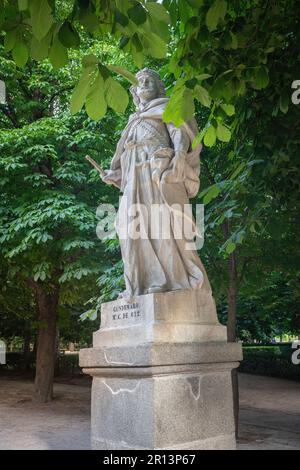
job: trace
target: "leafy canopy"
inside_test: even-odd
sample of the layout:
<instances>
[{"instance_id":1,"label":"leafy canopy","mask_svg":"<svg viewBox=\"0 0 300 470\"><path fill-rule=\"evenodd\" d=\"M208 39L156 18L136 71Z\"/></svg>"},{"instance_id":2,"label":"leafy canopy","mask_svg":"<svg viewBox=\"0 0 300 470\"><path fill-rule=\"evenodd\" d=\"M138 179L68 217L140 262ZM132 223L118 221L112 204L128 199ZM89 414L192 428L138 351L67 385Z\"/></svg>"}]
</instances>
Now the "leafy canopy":
<instances>
[{"instance_id":1,"label":"leafy canopy","mask_svg":"<svg viewBox=\"0 0 300 470\"><path fill-rule=\"evenodd\" d=\"M136 66L141 67L146 56L158 59L168 58L172 77L169 88L173 93L163 118L167 121L173 120L177 126L193 115L195 101L211 110L206 125L196 140L204 142L206 146L213 146L217 141L228 142L237 125L235 110L241 99L253 90L259 91L268 87L273 77L273 65L279 55L284 56L289 49L294 48L294 61L299 54L299 29L300 6L297 0L273 0L266 2L259 0L165 0L161 2L146 0L75 0L71 1L45 0L0 0L0 27L5 33L4 40L6 51L10 51L17 65L23 67L30 56L37 61L48 57L54 67L61 67L71 61L71 50L81 47L84 32L94 39L103 40L108 36L119 41L119 48L132 57ZM125 89L114 79L114 74L121 74L134 84L134 75L126 68L109 63L105 54L87 55L83 60L81 77L74 91L71 104L72 113L76 113L85 105L87 112L92 119L101 119L109 107L118 112L124 112L128 103ZM278 91L278 100L280 111L286 113L289 106L289 95L287 89L291 84L286 82L284 89Z\"/></svg>"}]
</instances>

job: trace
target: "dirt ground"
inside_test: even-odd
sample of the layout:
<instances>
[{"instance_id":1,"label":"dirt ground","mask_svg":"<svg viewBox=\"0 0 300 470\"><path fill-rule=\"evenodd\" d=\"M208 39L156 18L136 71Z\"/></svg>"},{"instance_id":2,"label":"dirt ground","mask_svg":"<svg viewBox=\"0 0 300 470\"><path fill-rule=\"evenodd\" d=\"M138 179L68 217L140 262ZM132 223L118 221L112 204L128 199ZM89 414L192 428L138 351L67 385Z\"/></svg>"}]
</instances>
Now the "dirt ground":
<instances>
[{"instance_id":1,"label":"dirt ground","mask_svg":"<svg viewBox=\"0 0 300 470\"><path fill-rule=\"evenodd\" d=\"M55 384L55 398L53 402L45 404L36 404L31 401L31 396L33 385L31 380L8 377L0 377L0 450L31 449L90 449L90 383L86 378L64 381ZM300 383L279 379L244 374L240 374L240 435L238 445L238 449L300 449Z\"/></svg>"},{"instance_id":2,"label":"dirt ground","mask_svg":"<svg viewBox=\"0 0 300 470\"><path fill-rule=\"evenodd\" d=\"M240 392L240 435L238 449L282 450L295 449L300 450L300 383L298 382L275 378L259 376L247 374L239 374Z\"/></svg>"},{"instance_id":3,"label":"dirt ground","mask_svg":"<svg viewBox=\"0 0 300 470\"><path fill-rule=\"evenodd\" d=\"M90 382L79 380L67 383L55 383L55 398L52 402L44 404L33 403L31 399L33 384L31 380L11 379L13 378L0 378L0 449L12 450L17 449L59 449L63 450L72 449L90 449Z\"/></svg>"}]
</instances>

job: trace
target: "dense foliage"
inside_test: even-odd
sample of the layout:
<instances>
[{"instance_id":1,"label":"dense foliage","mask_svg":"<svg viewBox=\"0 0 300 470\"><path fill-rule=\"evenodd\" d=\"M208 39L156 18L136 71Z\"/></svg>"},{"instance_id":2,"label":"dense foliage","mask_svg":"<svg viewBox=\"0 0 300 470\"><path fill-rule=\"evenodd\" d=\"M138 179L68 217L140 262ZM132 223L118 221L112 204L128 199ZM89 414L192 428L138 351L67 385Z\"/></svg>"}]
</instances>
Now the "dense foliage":
<instances>
[{"instance_id":1,"label":"dense foliage","mask_svg":"<svg viewBox=\"0 0 300 470\"><path fill-rule=\"evenodd\" d=\"M53 66L58 68L67 64L71 59L70 51L84 45L83 33L94 39L104 38L109 34L119 41L119 46L125 53L129 53L138 67L142 65L146 55L162 59L168 54L170 72L176 81L171 99L165 113L165 119L178 125L193 115L195 100L210 109L209 121L198 137L211 147L217 141L226 142L230 140L231 132L227 122L235 113L234 105L250 91L265 89L274 78L274 74L282 74L276 63L280 56L285 55L285 66L296 69L295 60L298 54L299 34L299 3L295 0L265 1L259 0L228 1L222 0L166 0L162 2L129 0L75 0L71 1L39 0L2 0L0 24L6 33L4 40L5 51L10 51L17 65L24 66L30 56L38 61L49 57ZM112 64L104 51L97 54L88 54L83 58L81 78L73 93L71 107L75 114L84 104L89 115L96 119L103 117L108 106L117 111L124 111L129 101L126 92L113 77L111 73L119 73L134 82L134 77L128 69ZM275 97L278 108L285 113L288 109L291 83L286 80L283 87L277 86ZM171 55L167 47L171 34ZM231 129L237 128L239 120L235 120Z\"/></svg>"}]
</instances>

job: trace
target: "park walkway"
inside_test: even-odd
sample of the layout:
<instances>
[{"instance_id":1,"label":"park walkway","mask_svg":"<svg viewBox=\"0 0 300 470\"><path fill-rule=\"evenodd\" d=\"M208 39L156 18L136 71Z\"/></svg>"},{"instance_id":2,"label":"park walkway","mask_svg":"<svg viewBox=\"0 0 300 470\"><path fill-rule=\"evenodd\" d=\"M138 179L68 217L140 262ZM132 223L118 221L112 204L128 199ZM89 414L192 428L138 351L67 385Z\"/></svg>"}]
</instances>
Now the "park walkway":
<instances>
[{"instance_id":1,"label":"park walkway","mask_svg":"<svg viewBox=\"0 0 300 470\"><path fill-rule=\"evenodd\" d=\"M73 383L55 383L55 400L51 403L38 405L31 402L32 382L8 378L0 378L0 449L89 449L90 405L90 390L89 385L85 380ZM238 449L300 449L300 383L280 379L240 374L240 435Z\"/></svg>"},{"instance_id":2,"label":"park walkway","mask_svg":"<svg viewBox=\"0 0 300 470\"><path fill-rule=\"evenodd\" d=\"M256 449L269 450L274 449L281 450L296 449L300 450L300 383L292 381L275 378L244 374L240 374L239 378L240 388L240 430L239 449Z\"/></svg>"}]
</instances>

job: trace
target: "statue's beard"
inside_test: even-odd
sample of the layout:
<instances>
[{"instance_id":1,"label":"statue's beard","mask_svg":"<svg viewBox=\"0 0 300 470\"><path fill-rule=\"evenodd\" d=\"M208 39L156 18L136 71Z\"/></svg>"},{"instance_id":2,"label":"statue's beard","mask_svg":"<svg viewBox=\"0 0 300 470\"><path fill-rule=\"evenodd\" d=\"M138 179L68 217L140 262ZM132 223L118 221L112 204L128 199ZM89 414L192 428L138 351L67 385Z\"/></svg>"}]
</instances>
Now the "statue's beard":
<instances>
[{"instance_id":1,"label":"statue's beard","mask_svg":"<svg viewBox=\"0 0 300 470\"><path fill-rule=\"evenodd\" d=\"M157 92L153 90L148 90L146 89L139 93L139 99L144 103L148 102L156 98L157 96Z\"/></svg>"}]
</instances>

